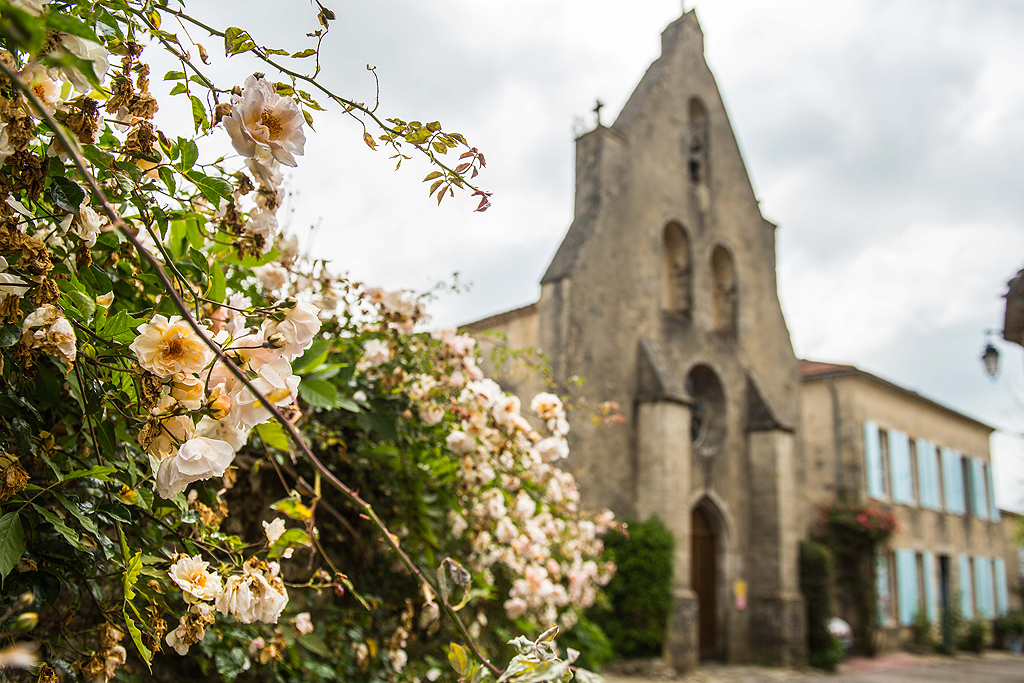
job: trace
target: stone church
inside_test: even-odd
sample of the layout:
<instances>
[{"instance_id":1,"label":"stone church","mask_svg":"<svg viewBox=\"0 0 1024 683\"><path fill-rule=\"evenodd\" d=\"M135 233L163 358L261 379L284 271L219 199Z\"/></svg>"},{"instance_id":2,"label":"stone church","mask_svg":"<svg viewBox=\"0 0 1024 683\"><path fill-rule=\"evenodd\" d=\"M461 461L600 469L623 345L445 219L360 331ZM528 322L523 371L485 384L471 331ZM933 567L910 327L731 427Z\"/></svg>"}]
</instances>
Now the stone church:
<instances>
[{"instance_id":1,"label":"stone church","mask_svg":"<svg viewBox=\"0 0 1024 683\"><path fill-rule=\"evenodd\" d=\"M599 427L586 418L574 420L568 466L577 477L587 506L612 508L620 518L645 519L655 514L675 533L674 611L665 648L667 662L679 669L693 668L703 658L797 664L806 658L805 610L798 583L798 543L807 534L807 506L800 488L801 371L778 299L776 277L776 225L763 218L716 82L705 60L703 34L695 13L690 10L663 30L661 55L649 68L612 126L596 128L576 139L575 218L544 276L539 302L468 325L475 332L497 332L510 348L534 348L546 356L554 381L564 387L577 377L587 379L578 391L591 405L613 399L627 420L618 428ZM491 367L507 388L526 398L542 388L539 378ZM822 493L840 484L814 480ZM864 476L853 461L847 479Z\"/></svg>"}]
</instances>

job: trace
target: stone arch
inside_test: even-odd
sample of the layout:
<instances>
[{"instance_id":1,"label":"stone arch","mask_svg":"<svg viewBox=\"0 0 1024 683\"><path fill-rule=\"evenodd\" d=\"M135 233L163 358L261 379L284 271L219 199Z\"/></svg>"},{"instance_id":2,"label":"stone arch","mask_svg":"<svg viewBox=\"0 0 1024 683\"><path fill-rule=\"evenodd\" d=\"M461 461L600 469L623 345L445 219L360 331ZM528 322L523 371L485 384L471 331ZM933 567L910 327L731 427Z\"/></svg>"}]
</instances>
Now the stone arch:
<instances>
[{"instance_id":1,"label":"stone arch","mask_svg":"<svg viewBox=\"0 0 1024 683\"><path fill-rule=\"evenodd\" d=\"M710 136L707 109L699 97L694 96L689 99L687 110L687 161L688 175L691 182L695 184L707 184Z\"/></svg>"},{"instance_id":2,"label":"stone arch","mask_svg":"<svg viewBox=\"0 0 1024 683\"><path fill-rule=\"evenodd\" d=\"M681 319L689 319L692 311L692 265L690 241L686 231L678 222L672 221L665 226L662 236L662 309L665 313Z\"/></svg>"},{"instance_id":3,"label":"stone arch","mask_svg":"<svg viewBox=\"0 0 1024 683\"><path fill-rule=\"evenodd\" d=\"M738 310L738 291L736 271L733 257L723 245L716 245L712 251L711 260L712 282L712 318L714 331L722 334L731 336L736 334Z\"/></svg>"},{"instance_id":4,"label":"stone arch","mask_svg":"<svg viewBox=\"0 0 1024 683\"><path fill-rule=\"evenodd\" d=\"M734 573L730 565L731 531L727 517L722 508L710 494L704 493L691 508L690 585L697 599L697 623L698 651L700 659L725 659L728 652L729 619L731 594L729 577Z\"/></svg>"}]
</instances>

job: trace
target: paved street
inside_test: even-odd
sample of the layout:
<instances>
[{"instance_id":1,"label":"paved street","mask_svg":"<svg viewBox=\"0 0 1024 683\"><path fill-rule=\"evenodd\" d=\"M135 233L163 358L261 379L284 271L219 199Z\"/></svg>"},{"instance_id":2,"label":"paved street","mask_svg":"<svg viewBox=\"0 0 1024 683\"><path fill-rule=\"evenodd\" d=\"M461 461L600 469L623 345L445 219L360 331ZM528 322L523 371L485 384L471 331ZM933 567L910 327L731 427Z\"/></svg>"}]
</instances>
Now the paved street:
<instances>
[{"instance_id":1,"label":"paved street","mask_svg":"<svg viewBox=\"0 0 1024 683\"><path fill-rule=\"evenodd\" d=\"M875 659L855 659L841 666L839 673L834 675L814 670L792 670L745 666L709 665L696 672L674 680L690 683L856 683L1024 683L1024 656L1001 653L988 653L981 657L964 655L953 658L934 656L920 656L898 653ZM606 674L607 683L651 683L665 678L645 678Z\"/></svg>"}]
</instances>

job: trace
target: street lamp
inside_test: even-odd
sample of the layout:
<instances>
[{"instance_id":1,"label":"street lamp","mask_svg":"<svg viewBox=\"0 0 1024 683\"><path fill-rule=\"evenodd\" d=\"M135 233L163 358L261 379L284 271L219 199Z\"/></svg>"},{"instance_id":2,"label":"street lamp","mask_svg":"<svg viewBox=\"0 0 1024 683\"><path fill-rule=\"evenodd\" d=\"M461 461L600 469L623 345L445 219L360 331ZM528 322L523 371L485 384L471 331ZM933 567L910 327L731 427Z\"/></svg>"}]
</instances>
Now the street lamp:
<instances>
[{"instance_id":1,"label":"street lamp","mask_svg":"<svg viewBox=\"0 0 1024 683\"><path fill-rule=\"evenodd\" d=\"M990 378L995 379L998 373L999 367L999 361L1000 355L998 350L991 343L987 343L981 358L986 371Z\"/></svg>"}]
</instances>

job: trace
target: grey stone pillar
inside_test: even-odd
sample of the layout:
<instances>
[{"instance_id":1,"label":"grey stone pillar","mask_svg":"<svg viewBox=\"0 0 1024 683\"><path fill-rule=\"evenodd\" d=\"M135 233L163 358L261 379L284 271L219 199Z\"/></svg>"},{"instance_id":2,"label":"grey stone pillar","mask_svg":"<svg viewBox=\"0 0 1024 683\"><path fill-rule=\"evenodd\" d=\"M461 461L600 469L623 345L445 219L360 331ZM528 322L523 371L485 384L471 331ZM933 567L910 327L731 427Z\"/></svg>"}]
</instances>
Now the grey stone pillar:
<instances>
[{"instance_id":1,"label":"grey stone pillar","mask_svg":"<svg viewBox=\"0 0 1024 683\"><path fill-rule=\"evenodd\" d=\"M696 667L698 662L697 599L690 586L690 516L688 506L690 486L690 425L691 415L689 405L682 401L663 399L638 403L638 448L637 513L642 520L656 514L673 534L675 540L673 592L674 610L669 622L664 651L667 663L678 670L685 671Z\"/></svg>"},{"instance_id":2,"label":"grey stone pillar","mask_svg":"<svg viewBox=\"0 0 1024 683\"><path fill-rule=\"evenodd\" d=\"M750 639L754 655L766 663L782 665L800 664L806 660L806 623L803 598L799 590L798 567L798 503L795 487L795 436L791 431L780 429L749 431L751 517L749 541L749 581Z\"/></svg>"}]
</instances>

